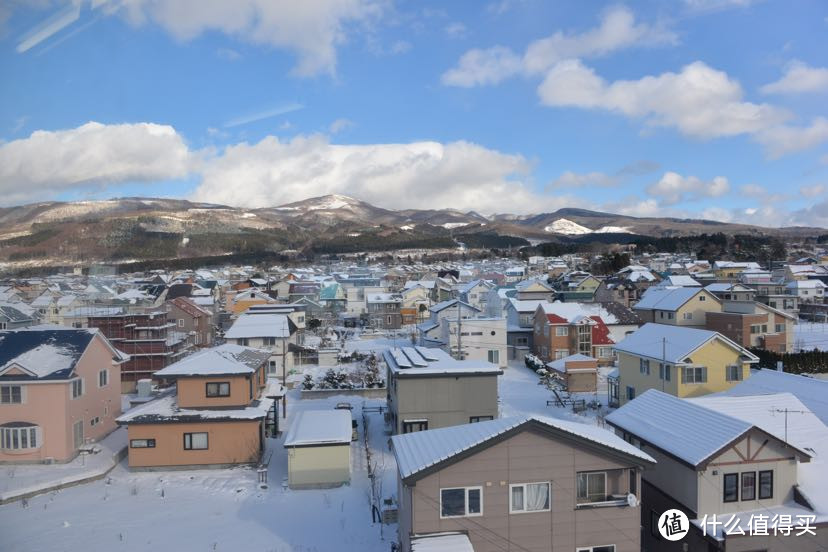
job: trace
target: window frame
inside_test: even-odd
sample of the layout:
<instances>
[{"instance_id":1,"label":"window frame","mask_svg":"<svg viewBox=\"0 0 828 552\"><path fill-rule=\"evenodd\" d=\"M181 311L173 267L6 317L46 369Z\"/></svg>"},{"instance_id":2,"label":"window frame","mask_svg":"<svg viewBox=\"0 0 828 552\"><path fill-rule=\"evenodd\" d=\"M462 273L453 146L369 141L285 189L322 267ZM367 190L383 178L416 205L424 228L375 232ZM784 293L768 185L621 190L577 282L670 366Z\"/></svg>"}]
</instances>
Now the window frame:
<instances>
[{"instance_id":1,"label":"window frame","mask_svg":"<svg viewBox=\"0 0 828 552\"><path fill-rule=\"evenodd\" d=\"M607 471L584 471L582 472L576 472L576 506L578 506L605 502L608 495L607 490ZM603 496L604 496L603 500L597 501L593 501L589 500L589 475L600 475L603 479L603 489L604 487ZM586 495L583 502L579 492L579 480L582 475L586 478L586 485L585 489Z\"/></svg>"},{"instance_id":2,"label":"window frame","mask_svg":"<svg viewBox=\"0 0 828 552\"><path fill-rule=\"evenodd\" d=\"M723 503L733 503L739 501L740 483L740 475L737 471L733 473L727 473L723 474L722 485L722 499ZM731 478L735 478L735 484L734 488L735 498L729 499L727 497L727 481Z\"/></svg>"},{"instance_id":3,"label":"window frame","mask_svg":"<svg viewBox=\"0 0 828 552\"><path fill-rule=\"evenodd\" d=\"M557 337L567 337L569 334L568 330L570 329L566 326L556 326L555 335Z\"/></svg>"},{"instance_id":4,"label":"window frame","mask_svg":"<svg viewBox=\"0 0 828 552\"><path fill-rule=\"evenodd\" d=\"M0 386L0 405L9 405L24 404L25 400L24 395L24 386L16 384L5 384ZM2 399L6 389L8 389L8 401ZM14 389L16 388L18 392L18 400L14 401Z\"/></svg>"},{"instance_id":5,"label":"window frame","mask_svg":"<svg viewBox=\"0 0 828 552\"><path fill-rule=\"evenodd\" d=\"M209 450L209 432L184 432L183 435L183 442L184 450ZM205 447L193 447L193 435L205 435ZM188 444L188 435L189 437L189 447Z\"/></svg>"},{"instance_id":6,"label":"window frame","mask_svg":"<svg viewBox=\"0 0 828 552\"><path fill-rule=\"evenodd\" d=\"M650 360L639 357L639 366L640 374L650 375Z\"/></svg>"},{"instance_id":7,"label":"window frame","mask_svg":"<svg viewBox=\"0 0 828 552\"><path fill-rule=\"evenodd\" d=\"M219 381L215 382L205 382L205 396L208 398L225 398L231 396L231 389L229 381ZM211 394L210 390L211 386L218 386L216 392ZM226 394L221 392L222 386L226 386Z\"/></svg>"},{"instance_id":8,"label":"window frame","mask_svg":"<svg viewBox=\"0 0 828 552\"><path fill-rule=\"evenodd\" d=\"M448 487L439 489L439 509L440 519L451 519L469 517L479 517L483 516L484 509L483 486ZM450 491L453 490L464 490L464 514L460 515L443 515L443 491ZM479 491L479 512L469 513L469 491L474 490Z\"/></svg>"},{"instance_id":9,"label":"window frame","mask_svg":"<svg viewBox=\"0 0 828 552\"><path fill-rule=\"evenodd\" d=\"M735 382L742 381L743 371L742 367L737 364L731 364L725 366L725 380L728 382Z\"/></svg>"},{"instance_id":10,"label":"window frame","mask_svg":"<svg viewBox=\"0 0 828 552\"><path fill-rule=\"evenodd\" d=\"M773 498L774 494L774 470L761 470L757 472L756 485L757 496L759 500L768 500ZM762 485L761 481L764 474L770 474L770 494L766 496L763 495L761 489Z\"/></svg>"},{"instance_id":11,"label":"window frame","mask_svg":"<svg viewBox=\"0 0 828 552\"><path fill-rule=\"evenodd\" d=\"M156 448L156 438L147 438L145 439L131 439L129 444L129 448ZM144 442L144 445L136 445L135 442Z\"/></svg>"},{"instance_id":12,"label":"window frame","mask_svg":"<svg viewBox=\"0 0 828 552\"><path fill-rule=\"evenodd\" d=\"M693 385L700 384L704 384L708 382L706 366L684 366L682 369L682 384L688 384ZM691 372L693 375L692 381L688 376ZM699 375L698 379L696 376L697 372Z\"/></svg>"},{"instance_id":13,"label":"window frame","mask_svg":"<svg viewBox=\"0 0 828 552\"><path fill-rule=\"evenodd\" d=\"M739 497L740 501L751 501L756 500L757 492L757 480L758 482L756 471L748 471L746 472L741 472L739 479ZM748 498L745 497L745 475L753 477L753 488L752 497Z\"/></svg>"},{"instance_id":14,"label":"window frame","mask_svg":"<svg viewBox=\"0 0 828 552\"><path fill-rule=\"evenodd\" d=\"M617 548L615 544L609 544L605 545L599 545L587 547L577 547L575 552L616 552ZM607 550L600 550L602 549L609 549Z\"/></svg>"},{"instance_id":15,"label":"window frame","mask_svg":"<svg viewBox=\"0 0 828 552\"><path fill-rule=\"evenodd\" d=\"M469 419L469 423L478 423L487 421L491 421L495 418L494 417L490 415L486 415L488 416L471 416Z\"/></svg>"},{"instance_id":16,"label":"window frame","mask_svg":"<svg viewBox=\"0 0 828 552\"><path fill-rule=\"evenodd\" d=\"M9 427L8 423L21 423L19 422L9 422L0 427L0 450L9 451L13 453L23 451L33 451L41 448L43 443L42 430L39 425L27 422L23 422L31 425L15 426ZM22 446L25 436L26 446Z\"/></svg>"},{"instance_id":17,"label":"window frame","mask_svg":"<svg viewBox=\"0 0 828 552\"><path fill-rule=\"evenodd\" d=\"M98 388L106 388L109 384L109 369L101 369L98 373Z\"/></svg>"},{"instance_id":18,"label":"window frame","mask_svg":"<svg viewBox=\"0 0 828 552\"><path fill-rule=\"evenodd\" d=\"M538 481L536 482L532 482L509 484L509 514L527 514L551 511L551 481ZM534 510L530 510L526 509L526 488L531 485L546 485L548 490L547 497L547 508ZM518 510L514 508L513 497L513 489L517 487L523 488L523 492L522 496L523 502L523 509Z\"/></svg>"},{"instance_id":19,"label":"window frame","mask_svg":"<svg viewBox=\"0 0 828 552\"><path fill-rule=\"evenodd\" d=\"M411 433L415 433L419 431L424 431L428 430L428 419L418 419L416 420L403 420L401 428L403 434ZM413 431L406 431L406 426L413 426L416 425L421 428Z\"/></svg>"},{"instance_id":20,"label":"window frame","mask_svg":"<svg viewBox=\"0 0 828 552\"><path fill-rule=\"evenodd\" d=\"M85 393L85 387L83 378L77 378L70 381L71 386L70 391L70 395L72 400L76 400L82 397ZM76 387L80 389L76 391Z\"/></svg>"}]
</instances>

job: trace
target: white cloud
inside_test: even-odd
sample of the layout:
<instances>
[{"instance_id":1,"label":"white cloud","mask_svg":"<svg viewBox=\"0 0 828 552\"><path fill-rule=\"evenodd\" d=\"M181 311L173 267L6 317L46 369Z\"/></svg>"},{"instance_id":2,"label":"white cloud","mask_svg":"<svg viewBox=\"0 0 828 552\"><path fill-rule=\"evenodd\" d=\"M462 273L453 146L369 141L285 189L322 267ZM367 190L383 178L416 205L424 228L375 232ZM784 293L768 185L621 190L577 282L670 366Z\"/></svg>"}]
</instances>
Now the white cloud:
<instances>
[{"instance_id":1,"label":"white cloud","mask_svg":"<svg viewBox=\"0 0 828 552\"><path fill-rule=\"evenodd\" d=\"M123 182L178 179L186 177L193 167L194 157L180 135L171 126L148 123L105 125L93 121L73 129L53 131L36 131L26 138L0 144L0 191L6 204L50 197L62 191Z\"/></svg>"},{"instance_id":2,"label":"white cloud","mask_svg":"<svg viewBox=\"0 0 828 552\"><path fill-rule=\"evenodd\" d=\"M801 127L796 127L788 125L781 125L768 128L756 134L755 139L764 146L766 151L771 158L777 158L784 155L808 149L828 140L828 120L824 117L816 117L809 126Z\"/></svg>"},{"instance_id":3,"label":"white cloud","mask_svg":"<svg viewBox=\"0 0 828 552\"><path fill-rule=\"evenodd\" d=\"M705 197L719 197L727 193L730 189L728 179L724 177L718 176L709 181L704 181L694 176L683 176L674 172L666 172L659 181L649 186L647 192L658 199L661 205L673 205L683 201L689 201Z\"/></svg>"},{"instance_id":4,"label":"white cloud","mask_svg":"<svg viewBox=\"0 0 828 552\"><path fill-rule=\"evenodd\" d=\"M650 126L676 127L683 133L694 137L707 138L757 132L780 123L790 116L787 112L767 104L756 104L743 101L741 85L723 72L716 70L699 61L687 65L678 73L667 72L657 76L647 76L637 80L620 80L608 83L578 60L568 60L558 64L550 70L538 89L542 103L551 106L602 109L641 119Z\"/></svg>"},{"instance_id":5,"label":"white cloud","mask_svg":"<svg viewBox=\"0 0 828 552\"><path fill-rule=\"evenodd\" d=\"M227 61L236 61L242 58L242 55L237 51L232 49L226 48L220 48L216 50L216 55L221 59Z\"/></svg>"},{"instance_id":6,"label":"white cloud","mask_svg":"<svg viewBox=\"0 0 828 552\"><path fill-rule=\"evenodd\" d=\"M124 12L129 22L139 25L151 20L180 40L190 40L208 31L218 31L247 42L290 50L298 56L298 62L293 71L298 76L310 76L322 73L335 74L337 47L345 42L352 26L370 23L382 15L386 8L386 0L316 0L312 2L296 2L292 0L237 0L230 2L219 0L132 0L125 4Z\"/></svg>"},{"instance_id":7,"label":"white cloud","mask_svg":"<svg viewBox=\"0 0 828 552\"><path fill-rule=\"evenodd\" d=\"M348 119L344 118L339 118L332 122L329 126L329 132L332 134L336 134L342 131L354 126L354 122Z\"/></svg>"},{"instance_id":8,"label":"white cloud","mask_svg":"<svg viewBox=\"0 0 828 552\"><path fill-rule=\"evenodd\" d=\"M756 3L757 0L684 0L684 3L691 12L696 12L705 13L718 11L731 8L744 8Z\"/></svg>"},{"instance_id":9,"label":"white cloud","mask_svg":"<svg viewBox=\"0 0 828 552\"><path fill-rule=\"evenodd\" d=\"M589 186L608 187L618 185L619 177L600 172L578 173L570 171L566 171L549 184L549 188L577 188Z\"/></svg>"},{"instance_id":10,"label":"white cloud","mask_svg":"<svg viewBox=\"0 0 828 552\"><path fill-rule=\"evenodd\" d=\"M470 50L462 55L457 66L445 72L441 80L445 85L466 87L494 84L519 74L536 75L543 73L559 61L572 58L600 57L621 49L677 42L676 35L662 26L637 23L631 10L623 6L615 6L603 13L599 26L579 34L558 32L530 43L522 57L504 46Z\"/></svg>"},{"instance_id":11,"label":"white cloud","mask_svg":"<svg viewBox=\"0 0 828 552\"><path fill-rule=\"evenodd\" d=\"M758 198L762 198L767 196L768 194L767 190L763 187L759 185L753 184L748 184L740 187L739 191L741 195L749 197Z\"/></svg>"},{"instance_id":12,"label":"white cloud","mask_svg":"<svg viewBox=\"0 0 828 552\"><path fill-rule=\"evenodd\" d=\"M461 22L453 22L445 27L444 30L447 36L451 38L463 38L468 34L468 30L465 24Z\"/></svg>"},{"instance_id":13,"label":"white cloud","mask_svg":"<svg viewBox=\"0 0 828 552\"><path fill-rule=\"evenodd\" d=\"M573 198L546 196L534 193L524 180L531 170L530 164L523 156L506 154L467 142L440 143L434 142L419 142L403 144L333 145L323 136L300 136L286 142L271 136L254 144L242 143L227 147L222 154L206 163L202 181L194 195L196 200L251 207L272 206L311 197L334 193L347 194L387 208L433 208L452 207L492 213L504 211L503 197L509 197L509 210L522 213L543 211L580 203Z\"/></svg>"},{"instance_id":14,"label":"white cloud","mask_svg":"<svg viewBox=\"0 0 828 552\"><path fill-rule=\"evenodd\" d=\"M240 126L297 111L304 109L304 105L296 102L269 108L254 113L250 113L232 119L224 123L224 128L230 128Z\"/></svg>"},{"instance_id":15,"label":"white cloud","mask_svg":"<svg viewBox=\"0 0 828 552\"><path fill-rule=\"evenodd\" d=\"M826 190L826 186L821 184L817 184L810 186L802 186L799 190L801 195L808 198L814 198L820 196L824 194Z\"/></svg>"},{"instance_id":16,"label":"white cloud","mask_svg":"<svg viewBox=\"0 0 828 552\"><path fill-rule=\"evenodd\" d=\"M785 73L779 80L762 86L760 90L766 94L794 94L814 92L823 92L828 91L828 68L818 67L811 67L800 61L794 59L787 67Z\"/></svg>"},{"instance_id":17,"label":"white cloud","mask_svg":"<svg viewBox=\"0 0 828 552\"><path fill-rule=\"evenodd\" d=\"M633 195L616 202L605 203L600 209L601 211L636 217L650 217L679 216L677 213L667 210L659 204L657 200L651 198L645 199Z\"/></svg>"}]
</instances>

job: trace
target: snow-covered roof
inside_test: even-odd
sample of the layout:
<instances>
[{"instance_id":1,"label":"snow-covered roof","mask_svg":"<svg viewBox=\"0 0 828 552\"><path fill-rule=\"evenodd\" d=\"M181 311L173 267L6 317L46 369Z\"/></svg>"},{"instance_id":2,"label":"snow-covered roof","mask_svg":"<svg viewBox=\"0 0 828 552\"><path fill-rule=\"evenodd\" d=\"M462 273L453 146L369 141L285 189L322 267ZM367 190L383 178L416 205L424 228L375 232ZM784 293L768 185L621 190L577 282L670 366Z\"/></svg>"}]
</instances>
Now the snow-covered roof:
<instances>
[{"instance_id":1,"label":"snow-covered roof","mask_svg":"<svg viewBox=\"0 0 828 552\"><path fill-rule=\"evenodd\" d=\"M733 386L721 394L735 397L760 395L787 392L794 395L812 412L828 425L828 381L769 369L751 370L751 376Z\"/></svg>"},{"instance_id":2,"label":"snow-covered roof","mask_svg":"<svg viewBox=\"0 0 828 552\"><path fill-rule=\"evenodd\" d=\"M573 362L583 362L588 361L597 362L597 360L592 357L583 354L577 353L547 363L546 366L560 372L564 373L568 371L572 372L582 370L590 370L585 368L575 369L567 369L567 364Z\"/></svg>"},{"instance_id":3,"label":"snow-covered roof","mask_svg":"<svg viewBox=\"0 0 828 552\"><path fill-rule=\"evenodd\" d=\"M620 320L601 303L554 302L552 303L544 302L540 304L545 314L558 316L569 322L574 323L580 319L596 316L600 317L605 324L618 324Z\"/></svg>"},{"instance_id":4,"label":"snow-covered roof","mask_svg":"<svg viewBox=\"0 0 828 552\"><path fill-rule=\"evenodd\" d=\"M702 406L653 389L650 389L607 416L606 421L667 452L693 466L697 466L727 445L747 432L751 427L750 423L706 408Z\"/></svg>"},{"instance_id":5,"label":"snow-covered roof","mask_svg":"<svg viewBox=\"0 0 828 552\"><path fill-rule=\"evenodd\" d=\"M455 532L443 532L420 535L412 535L410 539L411 552L475 552L467 534Z\"/></svg>"},{"instance_id":6,"label":"snow-covered roof","mask_svg":"<svg viewBox=\"0 0 828 552\"><path fill-rule=\"evenodd\" d=\"M352 424L350 411L344 410L333 409L329 410L309 410L301 411L295 416L287 433L284 444L285 447L295 447L340 444L350 444L352 436Z\"/></svg>"},{"instance_id":7,"label":"snow-covered roof","mask_svg":"<svg viewBox=\"0 0 828 552\"><path fill-rule=\"evenodd\" d=\"M288 316L281 314L242 314L225 334L225 338L232 339L262 337L271 337L286 338L291 335Z\"/></svg>"},{"instance_id":8,"label":"snow-covered roof","mask_svg":"<svg viewBox=\"0 0 828 552\"><path fill-rule=\"evenodd\" d=\"M626 454L648 463L655 463L654 459L644 452L623 440L612 432L594 425L547 417L522 415L482 422L392 436L392 443L400 477L407 479L426 469L434 466L476 446L484 443L526 424L535 423Z\"/></svg>"},{"instance_id":9,"label":"snow-covered roof","mask_svg":"<svg viewBox=\"0 0 828 552\"><path fill-rule=\"evenodd\" d=\"M155 372L155 376L161 377L186 376L244 375L254 373L271 355L270 351L263 350L232 344L224 344L217 347L202 350L186 357L179 361Z\"/></svg>"},{"instance_id":10,"label":"snow-covered roof","mask_svg":"<svg viewBox=\"0 0 828 552\"><path fill-rule=\"evenodd\" d=\"M177 394L171 394L159 398L133 408L116 419L117 423L123 425L179 422L184 423L208 421L253 420L265 418L273 404L273 399L266 398L255 400L248 406L243 408L217 409L195 409L179 408Z\"/></svg>"},{"instance_id":11,"label":"snow-covered roof","mask_svg":"<svg viewBox=\"0 0 828 552\"><path fill-rule=\"evenodd\" d=\"M503 371L496 365L482 360L456 360L441 349L416 346L417 347L388 348L383 353L383 357L387 365L392 372L401 377L435 376L446 375L500 375Z\"/></svg>"},{"instance_id":12,"label":"snow-covered roof","mask_svg":"<svg viewBox=\"0 0 828 552\"><path fill-rule=\"evenodd\" d=\"M758 361L757 357L731 340L716 332L686 327L652 323L647 323L614 346L616 350L648 358L659 360L664 360L672 364L683 364L692 353L713 339L717 339L736 350L749 361Z\"/></svg>"},{"instance_id":13,"label":"snow-covered roof","mask_svg":"<svg viewBox=\"0 0 828 552\"><path fill-rule=\"evenodd\" d=\"M663 283L664 285L680 287L701 287L701 284L690 276L688 275L669 275L664 279Z\"/></svg>"},{"instance_id":14,"label":"snow-covered roof","mask_svg":"<svg viewBox=\"0 0 828 552\"><path fill-rule=\"evenodd\" d=\"M692 299L699 293L706 293L698 287L650 287L642 296L639 302L632 307L636 310L652 310L675 311Z\"/></svg>"},{"instance_id":15,"label":"snow-covered roof","mask_svg":"<svg viewBox=\"0 0 828 552\"><path fill-rule=\"evenodd\" d=\"M456 307L458 304L462 306L462 308L472 310L476 312L480 312L481 310L465 302L461 301L457 299L451 299L449 300L443 301L432 306L429 309L430 312L437 313L448 308Z\"/></svg>"},{"instance_id":16,"label":"snow-covered roof","mask_svg":"<svg viewBox=\"0 0 828 552\"><path fill-rule=\"evenodd\" d=\"M828 287L820 280L796 280L789 283L785 286L788 289L822 289Z\"/></svg>"},{"instance_id":17,"label":"snow-covered roof","mask_svg":"<svg viewBox=\"0 0 828 552\"><path fill-rule=\"evenodd\" d=\"M509 298L510 303L515 310L520 313L521 312L525 313L529 312L534 313L539 305L548 305L552 304L545 300L520 300L513 298Z\"/></svg>"}]
</instances>

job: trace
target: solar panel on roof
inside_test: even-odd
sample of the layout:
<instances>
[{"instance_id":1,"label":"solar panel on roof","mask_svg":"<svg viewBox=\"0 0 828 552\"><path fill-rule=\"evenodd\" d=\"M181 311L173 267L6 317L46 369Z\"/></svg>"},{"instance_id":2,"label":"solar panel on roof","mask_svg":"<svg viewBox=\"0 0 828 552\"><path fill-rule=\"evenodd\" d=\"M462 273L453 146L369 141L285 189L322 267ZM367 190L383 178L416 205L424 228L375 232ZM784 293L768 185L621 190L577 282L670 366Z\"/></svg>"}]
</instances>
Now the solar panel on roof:
<instances>
[{"instance_id":1,"label":"solar panel on roof","mask_svg":"<svg viewBox=\"0 0 828 552\"><path fill-rule=\"evenodd\" d=\"M428 362L412 347L404 347L402 350L414 366L421 367L428 367Z\"/></svg>"}]
</instances>

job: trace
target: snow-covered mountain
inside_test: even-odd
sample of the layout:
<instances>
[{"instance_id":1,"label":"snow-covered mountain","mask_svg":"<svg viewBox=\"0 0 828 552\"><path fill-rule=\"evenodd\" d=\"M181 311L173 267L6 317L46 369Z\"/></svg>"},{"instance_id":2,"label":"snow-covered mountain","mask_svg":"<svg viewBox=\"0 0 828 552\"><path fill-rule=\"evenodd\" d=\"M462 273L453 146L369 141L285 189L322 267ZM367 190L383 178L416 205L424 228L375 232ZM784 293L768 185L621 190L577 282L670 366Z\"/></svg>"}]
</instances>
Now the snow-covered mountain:
<instances>
[{"instance_id":1,"label":"snow-covered mountain","mask_svg":"<svg viewBox=\"0 0 828 552\"><path fill-rule=\"evenodd\" d=\"M556 220L551 224L544 227L544 232L568 235L580 235L592 233L593 231L586 227L564 218L561 218Z\"/></svg>"}]
</instances>

